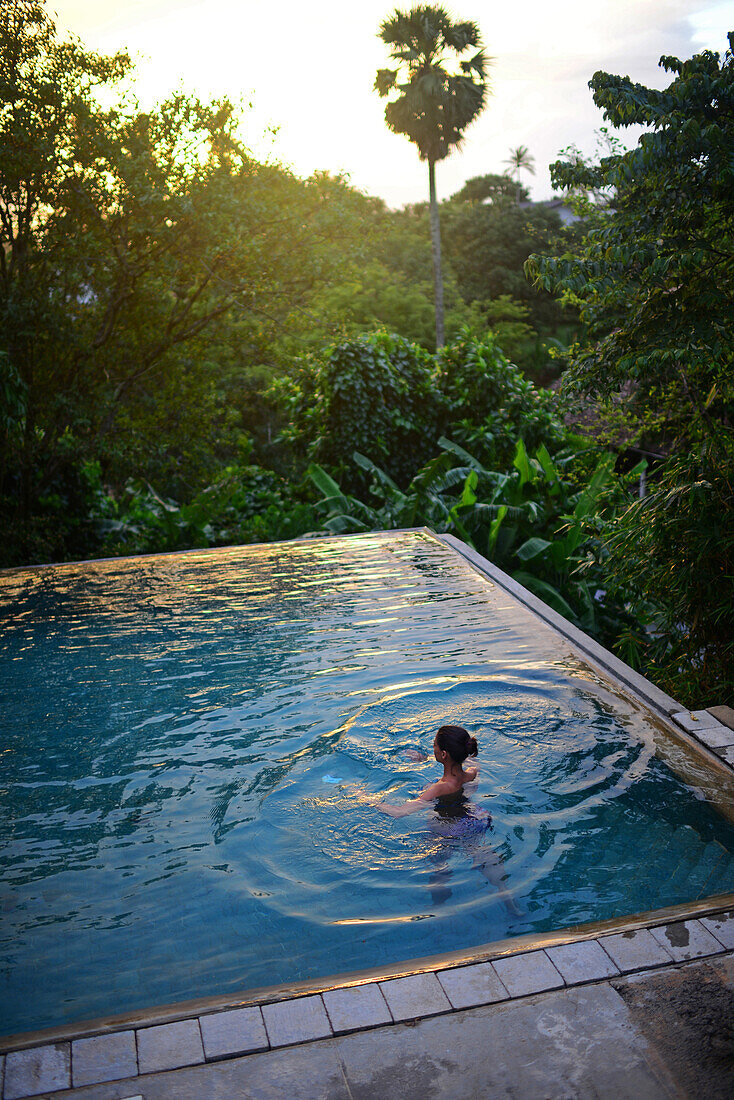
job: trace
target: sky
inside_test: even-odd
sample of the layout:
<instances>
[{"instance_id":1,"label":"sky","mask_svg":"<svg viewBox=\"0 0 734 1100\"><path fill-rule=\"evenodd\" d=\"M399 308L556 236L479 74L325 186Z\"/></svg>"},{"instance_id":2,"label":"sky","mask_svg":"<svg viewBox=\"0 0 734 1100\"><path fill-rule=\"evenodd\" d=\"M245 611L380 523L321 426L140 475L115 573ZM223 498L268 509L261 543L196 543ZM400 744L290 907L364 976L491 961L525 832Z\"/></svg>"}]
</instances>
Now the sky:
<instances>
[{"instance_id":1,"label":"sky","mask_svg":"<svg viewBox=\"0 0 734 1100\"><path fill-rule=\"evenodd\" d=\"M245 103L243 136L254 154L286 164L302 177L317 171L343 172L356 187L397 207L427 198L427 170L407 138L389 133L384 121L384 103L373 90L375 71L390 66L384 45L377 36L380 23L397 5L379 0L203 0L49 0L59 31L75 33L88 47L108 53L126 47L137 63L136 93L146 108L180 87L207 99L223 95ZM482 116L467 129L463 147L437 167L439 197L448 197L473 176L504 171L510 150L524 144L535 158L536 175L524 177L535 200L551 196L548 166L570 144L592 154L603 117L593 103L587 81L599 69L660 88L672 79L657 67L662 53L685 58L702 49L726 50L726 32L734 29L734 0L527 0L499 5L482 0L445 5L456 17L478 23L487 52L493 59L490 70L492 92ZM620 133L629 146L638 138Z\"/></svg>"}]
</instances>

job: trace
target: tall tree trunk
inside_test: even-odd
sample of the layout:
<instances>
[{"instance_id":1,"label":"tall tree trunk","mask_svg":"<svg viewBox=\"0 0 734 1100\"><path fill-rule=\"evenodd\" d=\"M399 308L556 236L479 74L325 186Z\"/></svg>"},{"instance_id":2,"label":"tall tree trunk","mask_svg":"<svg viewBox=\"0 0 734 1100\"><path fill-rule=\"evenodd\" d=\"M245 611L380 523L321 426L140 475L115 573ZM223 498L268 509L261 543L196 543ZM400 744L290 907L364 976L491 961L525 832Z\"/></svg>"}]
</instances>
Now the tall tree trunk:
<instances>
[{"instance_id":1,"label":"tall tree trunk","mask_svg":"<svg viewBox=\"0 0 734 1100\"><path fill-rule=\"evenodd\" d=\"M444 346L444 309L439 215L436 196L435 175L435 163L429 160L429 197L430 225L433 265L436 338L436 348L438 349Z\"/></svg>"}]
</instances>

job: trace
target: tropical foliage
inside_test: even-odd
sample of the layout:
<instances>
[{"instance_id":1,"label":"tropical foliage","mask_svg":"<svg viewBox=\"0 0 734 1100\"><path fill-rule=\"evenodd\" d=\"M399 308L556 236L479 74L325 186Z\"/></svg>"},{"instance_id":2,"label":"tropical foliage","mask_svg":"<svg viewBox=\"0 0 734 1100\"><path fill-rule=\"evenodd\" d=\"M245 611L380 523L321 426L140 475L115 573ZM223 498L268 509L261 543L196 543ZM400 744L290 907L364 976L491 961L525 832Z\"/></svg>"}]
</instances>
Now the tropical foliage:
<instances>
[{"instance_id":1,"label":"tropical foliage","mask_svg":"<svg viewBox=\"0 0 734 1100\"><path fill-rule=\"evenodd\" d=\"M624 78L597 72L591 82L595 100L615 128L638 124L647 127L634 150L614 151L591 166L576 159L553 166L554 181L569 189L608 196L591 220L581 250L559 256L531 258L528 271L548 290L563 293L579 307L586 335L573 354L565 379L567 391L622 411L628 433L656 446L669 456L658 472L653 492L621 515L609 534L608 580L642 608L654 631L639 639L642 651L658 675L676 688L696 675L700 689L725 699L734 686L734 536L732 485L734 481L734 349L731 326L734 309L734 193L731 150L734 144L734 34L729 35L730 49L723 58L707 50L685 62L663 56L660 66L675 77L667 89L649 89Z\"/></svg>"},{"instance_id":2,"label":"tropical foliage","mask_svg":"<svg viewBox=\"0 0 734 1100\"><path fill-rule=\"evenodd\" d=\"M480 551L562 615L611 645L635 622L617 597L609 597L605 589L605 550L601 536L605 518L616 505L629 499L624 483L639 476L639 467L622 479L614 474L614 456L604 453L580 485L569 474L569 467L586 465L586 456L573 449L562 451L553 459L543 444L531 459L522 440L517 441L510 469L495 470L485 467L476 457L444 437L438 441L443 453L429 461L402 491L386 473L358 451L353 456L355 463L369 475L372 503L345 494L323 468L313 464L308 473L322 495L320 505L326 516L324 527L334 533L426 525L439 532L450 532Z\"/></svg>"},{"instance_id":3,"label":"tropical foliage","mask_svg":"<svg viewBox=\"0 0 734 1100\"><path fill-rule=\"evenodd\" d=\"M486 461L511 461L515 438L521 432L534 447L544 439L554 449L565 436L550 393L538 391L505 356L491 333L478 338L466 330L458 340L433 355L386 331L370 334L340 344L302 360L294 373L277 384L277 391L287 406L287 423L282 437L305 459L315 459L324 464L351 489L364 483L350 462L353 447L366 452L402 485L407 485L417 465L429 459L444 431L478 447Z\"/></svg>"}]
</instances>

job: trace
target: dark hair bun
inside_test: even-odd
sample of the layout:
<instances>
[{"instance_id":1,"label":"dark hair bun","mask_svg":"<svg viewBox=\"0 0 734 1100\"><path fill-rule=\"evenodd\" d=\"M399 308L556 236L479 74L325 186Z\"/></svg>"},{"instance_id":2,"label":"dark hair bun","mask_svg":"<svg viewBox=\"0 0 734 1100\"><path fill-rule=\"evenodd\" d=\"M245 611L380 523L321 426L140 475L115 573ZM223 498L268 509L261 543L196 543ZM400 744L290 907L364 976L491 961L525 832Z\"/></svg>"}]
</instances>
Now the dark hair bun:
<instances>
[{"instance_id":1,"label":"dark hair bun","mask_svg":"<svg viewBox=\"0 0 734 1100\"><path fill-rule=\"evenodd\" d=\"M467 756L477 756L478 750L476 739L470 736L466 730L462 727L450 725L439 727L437 738L439 748L448 752L456 763L462 763Z\"/></svg>"}]
</instances>

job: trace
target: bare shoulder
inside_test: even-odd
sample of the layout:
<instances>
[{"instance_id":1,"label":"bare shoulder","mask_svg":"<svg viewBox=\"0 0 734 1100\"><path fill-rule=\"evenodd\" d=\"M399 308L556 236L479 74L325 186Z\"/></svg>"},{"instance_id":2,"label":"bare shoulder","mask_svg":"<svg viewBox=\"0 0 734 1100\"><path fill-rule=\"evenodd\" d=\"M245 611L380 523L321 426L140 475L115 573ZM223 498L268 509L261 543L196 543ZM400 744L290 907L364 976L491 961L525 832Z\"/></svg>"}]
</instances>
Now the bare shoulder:
<instances>
[{"instance_id":1,"label":"bare shoulder","mask_svg":"<svg viewBox=\"0 0 734 1100\"><path fill-rule=\"evenodd\" d=\"M446 783L442 779L425 788L418 797L422 800L429 801L449 793L453 793L453 789Z\"/></svg>"}]
</instances>

